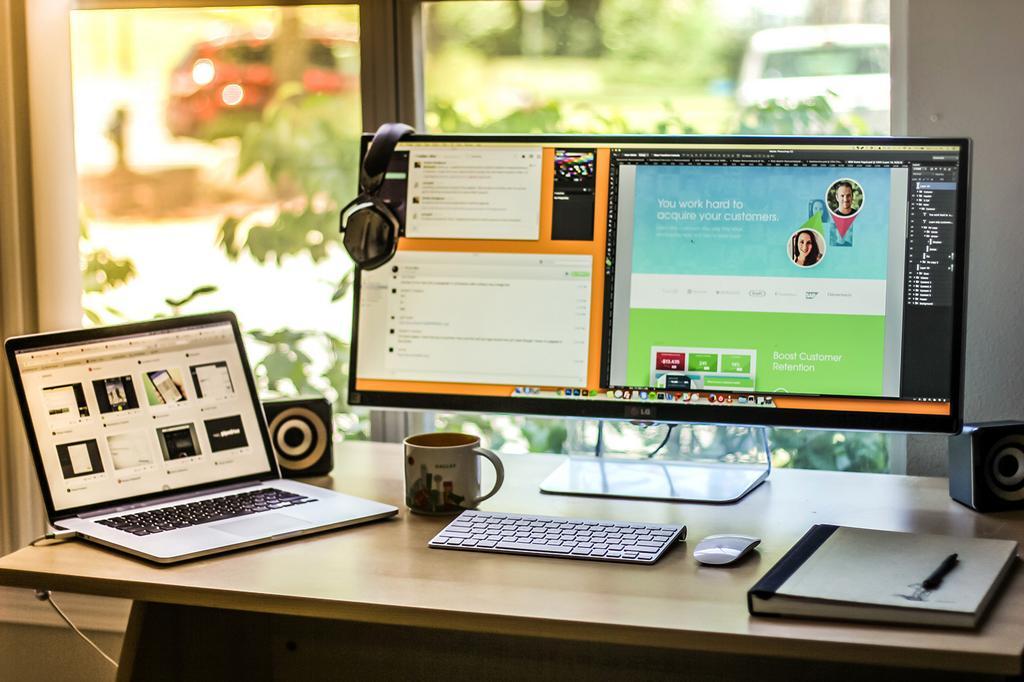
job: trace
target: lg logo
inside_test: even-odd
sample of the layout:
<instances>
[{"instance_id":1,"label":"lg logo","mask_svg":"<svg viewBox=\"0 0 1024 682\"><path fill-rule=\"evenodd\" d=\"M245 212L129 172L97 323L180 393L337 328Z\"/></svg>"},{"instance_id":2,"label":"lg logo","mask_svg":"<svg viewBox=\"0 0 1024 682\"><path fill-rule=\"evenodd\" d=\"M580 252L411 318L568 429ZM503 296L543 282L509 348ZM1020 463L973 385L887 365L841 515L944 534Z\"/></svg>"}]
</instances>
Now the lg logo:
<instances>
[{"instance_id":1,"label":"lg logo","mask_svg":"<svg viewBox=\"0 0 1024 682\"><path fill-rule=\"evenodd\" d=\"M652 406L628 406L626 410L626 416L633 419L640 418L653 418L656 414L656 408Z\"/></svg>"}]
</instances>

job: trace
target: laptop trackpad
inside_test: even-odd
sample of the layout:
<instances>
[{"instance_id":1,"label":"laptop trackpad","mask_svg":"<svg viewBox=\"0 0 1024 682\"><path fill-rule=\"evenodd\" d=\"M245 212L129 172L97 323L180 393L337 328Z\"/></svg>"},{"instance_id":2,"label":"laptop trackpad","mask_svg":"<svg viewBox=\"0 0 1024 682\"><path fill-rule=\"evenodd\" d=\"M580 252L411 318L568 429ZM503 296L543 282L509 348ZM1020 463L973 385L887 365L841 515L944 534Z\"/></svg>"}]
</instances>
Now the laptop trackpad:
<instances>
[{"instance_id":1,"label":"laptop trackpad","mask_svg":"<svg viewBox=\"0 0 1024 682\"><path fill-rule=\"evenodd\" d=\"M222 522L208 527L242 537L263 536L268 536L287 530L296 530L309 526L309 522L281 513L263 514L259 517Z\"/></svg>"}]
</instances>

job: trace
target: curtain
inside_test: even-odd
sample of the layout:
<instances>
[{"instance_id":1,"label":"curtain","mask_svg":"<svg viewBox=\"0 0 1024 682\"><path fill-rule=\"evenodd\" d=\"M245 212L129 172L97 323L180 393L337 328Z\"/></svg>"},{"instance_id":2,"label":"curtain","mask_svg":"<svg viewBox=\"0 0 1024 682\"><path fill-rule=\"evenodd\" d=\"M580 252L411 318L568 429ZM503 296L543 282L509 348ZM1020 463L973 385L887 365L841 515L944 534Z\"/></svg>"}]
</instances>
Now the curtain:
<instances>
[{"instance_id":1,"label":"curtain","mask_svg":"<svg viewBox=\"0 0 1024 682\"><path fill-rule=\"evenodd\" d=\"M16 0L0 0L0 338L38 330L34 236L32 224L31 167L30 162L24 4ZM7 553L27 543L45 529L46 518L7 362L5 358L0 364L0 553Z\"/></svg>"}]
</instances>

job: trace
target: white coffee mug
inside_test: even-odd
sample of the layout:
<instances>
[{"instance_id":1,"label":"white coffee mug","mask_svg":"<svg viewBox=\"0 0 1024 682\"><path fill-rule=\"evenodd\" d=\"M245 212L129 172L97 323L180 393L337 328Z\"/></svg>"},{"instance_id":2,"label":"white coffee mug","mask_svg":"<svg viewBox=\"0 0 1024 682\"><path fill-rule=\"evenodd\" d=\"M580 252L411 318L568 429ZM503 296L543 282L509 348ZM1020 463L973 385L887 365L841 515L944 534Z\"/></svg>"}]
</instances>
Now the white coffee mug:
<instances>
[{"instance_id":1,"label":"white coffee mug","mask_svg":"<svg viewBox=\"0 0 1024 682\"><path fill-rule=\"evenodd\" d=\"M479 503L493 496L502 485L504 477L503 465L496 454L481 447L479 437L468 434L439 432L410 436L404 440L405 461L406 504L413 512L429 514L449 514L476 507ZM487 458L495 468L496 480L492 489L485 494L481 494L481 473L480 458Z\"/></svg>"}]
</instances>

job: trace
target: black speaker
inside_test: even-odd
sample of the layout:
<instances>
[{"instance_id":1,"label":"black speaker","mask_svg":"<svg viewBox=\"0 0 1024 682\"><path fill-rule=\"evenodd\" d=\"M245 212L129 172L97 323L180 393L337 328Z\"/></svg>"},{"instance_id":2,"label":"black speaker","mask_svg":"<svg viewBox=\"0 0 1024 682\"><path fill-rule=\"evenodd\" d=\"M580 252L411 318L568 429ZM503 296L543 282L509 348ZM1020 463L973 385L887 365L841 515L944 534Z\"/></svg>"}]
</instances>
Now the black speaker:
<instances>
[{"instance_id":1,"label":"black speaker","mask_svg":"<svg viewBox=\"0 0 1024 682\"><path fill-rule=\"evenodd\" d=\"M1024 422L1007 421L966 424L962 432L949 438L949 487L951 498L980 512L1024 509Z\"/></svg>"},{"instance_id":2,"label":"black speaker","mask_svg":"<svg viewBox=\"0 0 1024 682\"><path fill-rule=\"evenodd\" d=\"M262 402L268 424L270 438L283 476L289 478L329 474L333 467L332 437L333 433L331 404L323 397L302 396L297 398L275 399Z\"/></svg>"}]
</instances>

